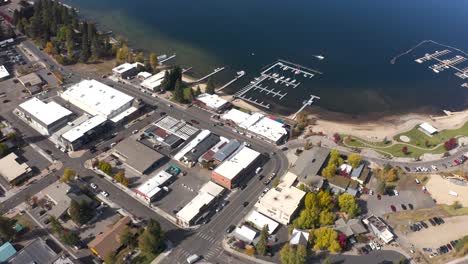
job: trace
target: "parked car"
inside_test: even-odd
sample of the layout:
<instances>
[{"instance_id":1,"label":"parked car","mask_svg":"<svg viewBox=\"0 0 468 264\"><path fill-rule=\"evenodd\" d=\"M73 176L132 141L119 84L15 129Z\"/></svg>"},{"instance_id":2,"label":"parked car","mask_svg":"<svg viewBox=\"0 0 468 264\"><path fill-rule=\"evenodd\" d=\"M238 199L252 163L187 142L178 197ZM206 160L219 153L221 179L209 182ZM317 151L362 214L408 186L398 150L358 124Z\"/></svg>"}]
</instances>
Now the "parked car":
<instances>
[{"instance_id":1,"label":"parked car","mask_svg":"<svg viewBox=\"0 0 468 264\"><path fill-rule=\"evenodd\" d=\"M104 197L108 197L109 195L110 194L105 191L102 191L101 193Z\"/></svg>"},{"instance_id":2,"label":"parked car","mask_svg":"<svg viewBox=\"0 0 468 264\"><path fill-rule=\"evenodd\" d=\"M248 200L247 202L246 200L243 204L243 207L247 207L249 204Z\"/></svg>"},{"instance_id":3,"label":"parked car","mask_svg":"<svg viewBox=\"0 0 468 264\"><path fill-rule=\"evenodd\" d=\"M420 184L420 181L416 178L415 177L415 182L418 184Z\"/></svg>"},{"instance_id":4,"label":"parked car","mask_svg":"<svg viewBox=\"0 0 468 264\"><path fill-rule=\"evenodd\" d=\"M436 222L432 219L434 218L431 218L428 220L432 226L436 226Z\"/></svg>"},{"instance_id":5,"label":"parked car","mask_svg":"<svg viewBox=\"0 0 468 264\"><path fill-rule=\"evenodd\" d=\"M378 200L382 200L380 199L382 198L380 194L378 194L377 197Z\"/></svg>"},{"instance_id":6,"label":"parked car","mask_svg":"<svg viewBox=\"0 0 468 264\"><path fill-rule=\"evenodd\" d=\"M414 209L414 207L411 203L409 204L408 205L409 209L412 210Z\"/></svg>"},{"instance_id":7,"label":"parked car","mask_svg":"<svg viewBox=\"0 0 468 264\"><path fill-rule=\"evenodd\" d=\"M97 189L97 185L94 183L90 183L90 187L95 190Z\"/></svg>"},{"instance_id":8,"label":"parked car","mask_svg":"<svg viewBox=\"0 0 468 264\"><path fill-rule=\"evenodd\" d=\"M235 228L235 226L234 225L230 225L226 230L226 233L231 233Z\"/></svg>"},{"instance_id":9,"label":"parked car","mask_svg":"<svg viewBox=\"0 0 468 264\"><path fill-rule=\"evenodd\" d=\"M132 131L132 134L136 134L140 131L137 129L136 129Z\"/></svg>"},{"instance_id":10,"label":"parked car","mask_svg":"<svg viewBox=\"0 0 468 264\"><path fill-rule=\"evenodd\" d=\"M401 204L401 206L403 210L407 210L407 208L405 204Z\"/></svg>"},{"instance_id":11,"label":"parked car","mask_svg":"<svg viewBox=\"0 0 468 264\"><path fill-rule=\"evenodd\" d=\"M420 222L420 223L423 227L427 229L429 226L423 221Z\"/></svg>"},{"instance_id":12,"label":"parked car","mask_svg":"<svg viewBox=\"0 0 468 264\"><path fill-rule=\"evenodd\" d=\"M395 206L393 205L390 206L390 207L393 212L396 212L397 211Z\"/></svg>"}]
</instances>

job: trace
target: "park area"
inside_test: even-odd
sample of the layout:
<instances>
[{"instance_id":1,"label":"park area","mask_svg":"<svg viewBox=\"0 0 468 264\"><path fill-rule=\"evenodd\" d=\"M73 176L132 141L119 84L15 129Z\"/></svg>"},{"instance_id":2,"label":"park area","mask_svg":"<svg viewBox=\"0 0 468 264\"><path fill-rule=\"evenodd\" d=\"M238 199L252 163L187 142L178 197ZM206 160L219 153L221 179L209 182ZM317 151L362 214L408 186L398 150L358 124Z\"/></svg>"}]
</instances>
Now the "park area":
<instances>
[{"instance_id":1,"label":"park area","mask_svg":"<svg viewBox=\"0 0 468 264\"><path fill-rule=\"evenodd\" d=\"M437 134L430 136L419 130L418 126L406 132L398 134L392 140L376 141L377 142L361 139L361 138L349 135L340 135L344 146L352 148L370 148L385 156L417 158L424 154L442 154L447 151L443 144L452 138L456 138L464 136L468 136L468 122L458 129L448 129L439 131Z\"/></svg>"}]
</instances>

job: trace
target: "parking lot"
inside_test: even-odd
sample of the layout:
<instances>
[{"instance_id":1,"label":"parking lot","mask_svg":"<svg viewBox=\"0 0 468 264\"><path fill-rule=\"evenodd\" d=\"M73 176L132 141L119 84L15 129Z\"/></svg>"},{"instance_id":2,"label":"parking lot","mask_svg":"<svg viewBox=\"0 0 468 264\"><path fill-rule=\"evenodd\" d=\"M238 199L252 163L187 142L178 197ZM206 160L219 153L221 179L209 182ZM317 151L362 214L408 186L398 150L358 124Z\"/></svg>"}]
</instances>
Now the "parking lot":
<instances>
[{"instance_id":1,"label":"parking lot","mask_svg":"<svg viewBox=\"0 0 468 264\"><path fill-rule=\"evenodd\" d=\"M429 227L416 232L412 232L408 233L407 238L413 243L415 247L421 250L424 248L430 248L434 249L441 246L449 243L453 240L459 239L463 236L468 233L468 225L465 224L468 220L468 216L455 216L457 217L444 218L445 223L437 226L433 226L428 223Z\"/></svg>"},{"instance_id":2,"label":"parking lot","mask_svg":"<svg viewBox=\"0 0 468 264\"><path fill-rule=\"evenodd\" d=\"M434 206L435 204L430 195L421 191L421 190L416 191L412 190L401 190L398 196L381 195L381 200L379 200L377 195L368 196L367 205L368 212L380 216L392 212L391 206L393 205L397 211L404 211L402 204L408 209L405 210L411 210L412 205L414 210L424 208L428 208Z\"/></svg>"}]
</instances>

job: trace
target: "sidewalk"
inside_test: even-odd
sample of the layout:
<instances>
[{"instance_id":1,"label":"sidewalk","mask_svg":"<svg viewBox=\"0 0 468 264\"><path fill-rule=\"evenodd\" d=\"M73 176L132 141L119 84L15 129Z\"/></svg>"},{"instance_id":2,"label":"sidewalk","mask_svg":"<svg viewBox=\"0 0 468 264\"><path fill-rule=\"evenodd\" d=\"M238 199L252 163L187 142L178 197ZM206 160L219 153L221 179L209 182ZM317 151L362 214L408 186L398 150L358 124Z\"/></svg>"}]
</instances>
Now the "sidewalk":
<instances>
[{"instance_id":1,"label":"sidewalk","mask_svg":"<svg viewBox=\"0 0 468 264\"><path fill-rule=\"evenodd\" d=\"M84 166L89 169L100 175L104 176L104 180L105 179L111 183L116 187L123 191L136 200L164 218L180 228L184 228L180 226L179 226L177 222L176 218L157 207L156 206L152 206L145 201L141 200L132 190L120 184L121 183L114 182L113 178L97 169L91 167L89 163L90 163L90 161L86 161Z\"/></svg>"},{"instance_id":2,"label":"sidewalk","mask_svg":"<svg viewBox=\"0 0 468 264\"><path fill-rule=\"evenodd\" d=\"M171 253L174 248L174 247L171 241L167 240L166 241L167 248L154 259L153 260L151 263L152 264L157 264L159 263Z\"/></svg>"}]
</instances>

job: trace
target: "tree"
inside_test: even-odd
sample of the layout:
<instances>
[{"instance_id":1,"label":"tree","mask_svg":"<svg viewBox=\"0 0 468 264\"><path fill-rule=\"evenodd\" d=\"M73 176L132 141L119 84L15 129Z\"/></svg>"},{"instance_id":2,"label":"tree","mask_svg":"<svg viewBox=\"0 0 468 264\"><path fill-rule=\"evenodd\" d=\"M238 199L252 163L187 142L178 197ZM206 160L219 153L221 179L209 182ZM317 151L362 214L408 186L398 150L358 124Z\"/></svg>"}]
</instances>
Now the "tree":
<instances>
[{"instance_id":1,"label":"tree","mask_svg":"<svg viewBox=\"0 0 468 264\"><path fill-rule=\"evenodd\" d=\"M72 181L73 181L76 176L76 172L73 170L69 168L65 168L64 171L63 175L60 179L60 181L64 183L68 183Z\"/></svg>"},{"instance_id":2,"label":"tree","mask_svg":"<svg viewBox=\"0 0 468 264\"><path fill-rule=\"evenodd\" d=\"M149 57L149 62L151 66L153 72L155 72L156 71L158 66L158 62L157 55L155 53L151 53Z\"/></svg>"},{"instance_id":3,"label":"tree","mask_svg":"<svg viewBox=\"0 0 468 264\"><path fill-rule=\"evenodd\" d=\"M147 227L140 236L139 239L139 248L145 253L156 254L162 249L164 238L164 234L160 226L160 224L153 219L150 219L149 223L148 223Z\"/></svg>"},{"instance_id":4,"label":"tree","mask_svg":"<svg viewBox=\"0 0 468 264\"><path fill-rule=\"evenodd\" d=\"M0 143L0 157L2 157L8 154L9 153L9 149L7 145L4 143Z\"/></svg>"},{"instance_id":5,"label":"tree","mask_svg":"<svg viewBox=\"0 0 468 264\"><path fill-rule=\"evenodd\" d=\"M80 240L80 238L77 232L67 230L63 230L60 236L61 240L66 244L71 246L79 244Z\"/></svg>"},{"instance_id":6,"label":"tree","mask_svg":"<svg viewBox=\"0 0 468 264\"><path fill-rule=\"evenodd\" d=\"M259 240L256 246L256 251L261 255L265 255L267 250L268 238L268 225L266 225L262 228Z\"/></svg>"},{"instance_id":7,"label":"tree","mask_svg":"<svg viewBox=\"0 0 468 264\"><path fill-rule=\"evenodd\" d=\"M333 229L328 227L322 227L313 231L314 244L313 248L316 250L322 250L326 249L331 251L335 253L341 251L341 248L337 240L338 236L337 232Z\"/></svg>"},{"instance_id":8,"label":"tree","mask_svg":"<svg viewBox=\"0 0 468 264\"><path fill-rule=\"evenodd\" d=\"M303 245L298 245L296 249L295 260L294 264L302 264L306 263L307 254L307 250L305 246Z\"/></svg>"},{"instance_id":9,"label":"tree","mask_svg":"<svg viewBox=\"0 0 468 264\"><path fill-rule=\"evenodd\" d=\"M348 156L348 164L352 166L353 168L357 168L360 164L362 160L362 156L358 154L353 153L349 155Z\"/></svg>"},{"instance_id":10,"label":"tree","mask_svg":"<svg viewBox=\"0 0 468 264\"><path fill-rule=\"evenodd\" d=\"M122 182L125 177L125 173L122 169L121 171L117 172L114 177L114 179L118 182L122 183Z\"/></svg>"},{"instance_id":11,"label":"tree","mask_svg":"<svg viewBox=\"0 0 468 264\"><path fill-rule=\"evenodd\" d=\"M306 209L302 210L298 218L294 219L293 226L297 228L303 229L307 229L314 228L317 224L319 219L319 215L316 210L312 209Z\"/></svg>"},{"instance_id":12,"label":"tree","mask_svg":"<svg viewBox=\"0 0 468 264\"><path fill-rule=\"evenodd\" d=\"M105 256L104 261L104 263L107 264L112 264L116 263L118 259L117 258L117 254L116 256L115 252L110 252Z\"/></svg>"},{"instance_id":13,"label":"tree","mask_svg":"<svg viewBox=\"0 0 468 264\"><path fill-rule=\"evenodd\" d=\"M305 208L308 209L316 208L317 206L317 195L314 193L310 192L306 194L304 204L305 204Z\"/></svg>"},{"instance_id":14,"label":"tree","mask_svg":"<svg viewBox=\"0 0 468 264\"><path fill-rule=\"evenodd\" d=\"M317 195L319 206L322 210L331 210L334 206L331 194L327 191L321 190Z\"/></svg>"},{"instance_id":15,"label":"tree","mask_svg":"<svg viewBox=\"0 0 468 264\"><path fill-rule=\"evenodd\" d=\"M16 223L16 221L15 219L11 219L3 216L0 216L0 238L5 241L9 241L13 239L16 233L14 227Z\"/></svg>"},{"instance_id":16,"label":"tree","mask_svg":"<svg viewBox=\"0 0 468 264\"><path fill-rule=\"evenodd\" d=\"M84 200L79 203L76 201L72 199L70 203L69 209L68 211L71 219L76 223L80 225L82 225L86 223L92 218L93 214L92 208L91 208L89 204L85 201Z\"/></svg>"},{"instance_id":17,"label":"tree","mask_svg":"<svg viewBox=\"0 0 468 264\"><path fill-rule=\"evenodd\" d=\"M127 45L125 44L124 44L117 50L116 55L116 59L118 64L120 64L125 63L127 59L129 56L129 50Z\"/></svg>"},{"instance_id":18,"label":"tree","mask_svg":"<svg viewBox=\"0 0 468 264\"><path fill-rule=\"evenodd\" d=\"M215 86L213 82L213 79L211 78L209 78L205 89L205 92L209 94L215 94Z\"/></svg>"},{"instance_id":19,"label":"tree","mask_svg":"<svg viewBox=\"0 0 468 264\"><path fill-rule=\"evenodd\" d=\"M378 180L378 182L376 190L377 194L383 195L386 191L386 185L385 181L381 180Z\"/></svg>"},{"instance_id":20,"label":"tree","mask_svg":"<svg viewBox=\"0 0 468 264\"><path fill-rule=\"evenodd\" d=\"M143 63L145 59L144 57L144 53L143 52L139 52L135 57L135 61L138 62Z\"/></svg>"},{"instance_id":21,"label":"tree","mask_svg":"<svg viewBox=\"0 0 468 264\"><path fill-rule=\"evenodd\" d=\"M346 193L344 193L339 196L338 200L339 208L340 206L340 211L348 213L349 217L354 217L360 213L360 208L356 201L356 199L353 195Z\"/></svg>"},{"instance_id":22,"label":"tree","mask_svg":"<svg viewBox=\"0 0 468 264\"><path fill-rule=\"evenodd\" d=\"M407 146L403 146L402 149L402 153L406 155L409 153L408 148Z\"/></svg>"},{"instance_id":23,"label":"tree","mask_svg":"<svg viewBox=\"0 0 468 264\"><path fill-rule=\"evenodd\" d=\"M335 164L328 164L322 171L322 176L326 178L331 178L335 176L336 175L337 167Z\"/></svg>"},{"instance_id":24,"label":"tree","mask_svg":"<svg viewBox=\"0 0 468 264\"><path fill-rule=\"evenodd\" d=\"M280 179L281 178L277 177L273 180L272 186L275 188L279 186L278 185L280 184Z\"/></svg>"},{"instance_id":25,"label":"tree","mask_svg":"<svg viewBox=\"0 0 468 264\"><path fill-rule=\"evenodd\" d=\"M321 226L330 225L334 223L335 219L335 215L334 213L327 210L324 210L320 212L320 214L319 221Z\"/></svg>"},{"instance_id":26,"label":"tree","mask_svg":"<svg viewBox=\"0 0 468 264\"><path fill-rule=\"evenodd\" d=\"M386 174L386 181L389 182L394 182L398 180L398 172L396 168L393 168L389 170Z\"/></svg>"},{"instance_id":27,"label":"tree","mask_svg":"<svg viewBox=\"0 0 468 264\"><path fill-rule=\"evenodd\" d=\"M183 90L183 97L185 102L191 103L193 101L194 97L194 92L192 88L188 87L184 89Z\"/></svg>"},{"instance_id":28,"label":"tree","mask_svg":"<svg viewBox=\"0 0 468 264\"><path fill-rule=\"evenodd\" d=\"M335 143L341 142L341 136L337 133L336 132L333 136L333 139Z\"/></svg>"},{"instance_id":29,"label":"tree","mask_svg":"<svg viewBox=\"0 0 468 264\"><path fill-rule=\"evenodd\" d=\"M462 206L459 201L454 201L450 206L453 210L457 210L461 208L462 208Z\"/></svg>"},{"instance_id":30,"label":"tree","mask_svg":"<svg viewBox=\"0 0 468 264\"><path fill-rule=\"evenodd\" d=\"M129 226L126 226L120 235L120 240L122 244L126 246L132 247L136 246L134 244L134 235Z\"/></svg>"},{"instance_id":31,"label":"tree","mask_svg":"<svg viewBox=\"0 0 468 264\"><path fill-rule=\"evenodd\" d=\"M197 86L197 87L195 91L194 96L197 97L202 93L200 87L201 86Z\"/></svg>"},{"instance_id":32,"label":"tree","mask_svg":"<svg viewBox=\"0 0 468 264\"><path fill-rule=\"evenodd\" d=\"M457 146L457 140L454 138L450 138L449 140L444 143L444 146L445 150L449 151L453 149Z\"/></svg>"},{"instance_id":33,"label":"tree","mask_svg":"<svg viewBox=\"0 0 468 264\"><path fill-rule=\"evenodd\" d=\"M290 243L286 243L282 248L280 251L280 259L282 264L290 264L290 262L289 260L291 255L295 254L294 253L289 244Z\"/></svg>"},{"instance_id":34,"label":"tree","mask_svg":"<svg viewBox=\"0 0 468 264\"><path fill-rule=\"evenodd\" d=\"M53 43L49 41L49 43L48 41L44 50L46 53L50 54L50 55L54 53L55 49Z\"/></svg>"},{"instance_id":35,"label":"tree","mask_svg":"<svg viewBox=\"0 0 468 264\"><path fill-rule=\"evenodd\" d=\"M180 80L177 80L173 94L173 98L175 101L180 103L184 101L184 96L183 91L182 84Z\"/></svg>"},{"instance_id":36,"label":"tree","mask_svg":"<svg viewBox=\"0 0 468 264\"><path fill-rule=\"evenodd\" d=\"M112 171L112 167L109 163L101 161L100 161L98 165L98 168L103 172L109 175L111 175Z\"/></svg>"}]
</instances>

